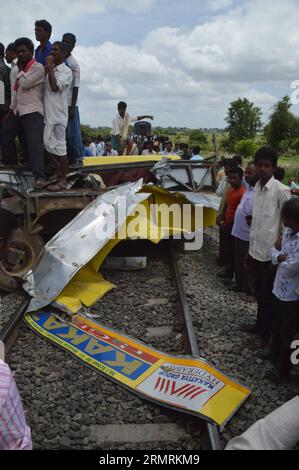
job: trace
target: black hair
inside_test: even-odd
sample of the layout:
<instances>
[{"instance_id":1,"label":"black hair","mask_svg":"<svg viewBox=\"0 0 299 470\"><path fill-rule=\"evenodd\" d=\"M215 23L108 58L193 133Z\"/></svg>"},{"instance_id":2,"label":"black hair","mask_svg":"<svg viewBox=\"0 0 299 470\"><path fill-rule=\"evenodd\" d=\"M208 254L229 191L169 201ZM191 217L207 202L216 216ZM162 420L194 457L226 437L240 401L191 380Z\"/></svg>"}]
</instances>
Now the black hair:
<instances>
[{"instance_id":1,"label":"black hair","mask_svg":"<svg viewBox=\"0 0 299 470\"><path fill-rule=\"evenodd\" d=\"M0 208L0 236L7 240L15 229L16 229L18 225L17 221L17 217L12 213L6 209Z\"/></svg>"},{"instance_id":2,"label":"black hair","mask_svg":"<svg viewBox=\"0 0 299 470\"><path fill-rule=\"evenodd\" d=\"M0 44L0 56L3 57L4 57L5 50L5 46L1 43Z\"/></svg>"},{"instance_id":3,"label":"black hair","mask_svg":"<svg viewBox=\"0 0 299 470\"><path fill-rule=\"evenodd\" d=\"M24 45L25 46L30 50L30 52L34 53L34 45L31 39L27 38L23 37L25 38L18 38L15 42L14 44L16 49L19 47Z\"/></svg>"},{"instance_id":4,"label":"black hair","mask_svg":"<svg viewBox=\"0 0 299 470\"><path fill-rule=\"evenodd\" d=\"M222 163L223 163L223 167L225 167L234 168L236 165L235 161L233 159L229 159L227 158L225 159L224 159Z\"/></svg>"},{"instance_id":5,"label":"black hair","mask_svg":"<svg viewBox=\"0 0 299 470\"><path fill-rule=\"evenodd\" d=\"M243 160L241 156L237 155L236 155L232 157L233 161L238 165L236 166L241 166L243 162Z\"/></svg>"},{"instance_id":6,"label":"black hair","mask_svg":"<svg viewBox=\"0 0 299 470\"><path fill-rule=\"evenodd\" d=\"M16 50L15 43L10 43L6 48L7 51L11 51L16 52Z\"/></svg>"},{"instance_id":7,"label":"black hair","mask_svg":"<svg viewBox=\"0 0 299 470\"><path fill-rule=\"evenodd\" d=\"M55 41L52 45L52 46L57 45L64 54L68 54L69 50L68 48L63 42L59 41Z\"/></svg>"},{"instance_id":8,"label":"black hair","mask_svg":"<svg viewBox=\"0 0 299 470\"><path fill-rule=\"evenodd\" d=\"M235 175L237 174L240 178L241 180L244 176L244 172L241 167L236 166L232 168L231 168L228 173L228 175Z\"/></svg>"},{"instance_id":9,"label":"black hair","mask_svg":"<svg viewBox=\"0 0 299 470\"><path fill-rule=\"evenodd\" d=\"M256 152L255 157L255 164L257 165L260 159L261 160L266 160L270 161L273 167L275 168L277 167L278 157L276 151L271 147L266 147L266 146L261 148Z\"/></svg>"},{"instance_id":10,"label":"black hair","mask_svg":"<svg viewBox=\"0 0 299 470\"><path fill-rule=\"evenodd\" d=\"M198 146L194 146L193 149L193 153L196 154L200 154L201 150L202 149Z\"/></svg>"},{"instance_id":11,"label":"black hair","mask_svg":"<svg viewBox=\"0 0 299 470\"><path fill-rule=\"evenodd\" d=\"M123 102L119 102L118 105L118 109L127 109L127 103Z\"/></svg>"},{"instance_id":12,"label":"black hair","mask_svg":"<svg viewBox=\"0 0 299 470\"><path fill-rule=\"evenodd\" d=\"M76 36L72 33L65 33L63 36L62 41L65 38L69 38L73 43L75 45L77 40Z\"/></svg>"},{"instance_id":13,"label":"black hair","mask_svg":"<svg viewBox=\"0 0 299 470\"><path fill-rule=\"evenodd\" d=\"M35 27L39 27L44 29L45 31L49 33L50 37L52 33L52 25L46 20L37 20L35 23Z\"/></svg>"},{"instance_id":14,"label":"black hair","mask_svg":"<svg viewBox=\"0 0 299 470\"><path fill-rule=\"evenodd\" d=\"M285 218L289 219L299 224L299 198L297 197L293 197L284 204L282 211L282 217Z\"/></svg>"},{"instance_id":15,"label":"black hair","mask_svg":"<svg viewBox=\"0 0 299 470\"><path fill-rule=\"evenodd\" d=\"M281 182L284 180L285 176L285 169L281 167L277 167L274 172L274 175L275 179Z\"/></svg>"}]
</instances>

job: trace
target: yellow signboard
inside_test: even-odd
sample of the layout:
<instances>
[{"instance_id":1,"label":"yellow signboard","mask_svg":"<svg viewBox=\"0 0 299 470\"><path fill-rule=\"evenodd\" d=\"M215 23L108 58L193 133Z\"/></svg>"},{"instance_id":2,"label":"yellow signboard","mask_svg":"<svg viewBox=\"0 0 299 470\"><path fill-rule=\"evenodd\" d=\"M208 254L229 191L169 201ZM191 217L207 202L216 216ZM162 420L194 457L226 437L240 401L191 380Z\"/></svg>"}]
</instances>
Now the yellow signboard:
<instances>
[{"instance_id":1,"label":"yellow signboard","mask_svg":"<svg viewBox=\"0 0 299 470\"><path fill-rule=\"evenodd\" d=\"M175 357L164 354L108 329L80 315L75 316L70 323L62 322L50 313L41 312L34 314L26 314L25 319L31 328L47 339L69 352L75 357L135 393L163 406L180 410L186 413L196 415L210 422L223 426L235 413L251 393L249 389L239 384L234 380L229 378L201 359L189 357Z\"/></svg>"}]
</instances>

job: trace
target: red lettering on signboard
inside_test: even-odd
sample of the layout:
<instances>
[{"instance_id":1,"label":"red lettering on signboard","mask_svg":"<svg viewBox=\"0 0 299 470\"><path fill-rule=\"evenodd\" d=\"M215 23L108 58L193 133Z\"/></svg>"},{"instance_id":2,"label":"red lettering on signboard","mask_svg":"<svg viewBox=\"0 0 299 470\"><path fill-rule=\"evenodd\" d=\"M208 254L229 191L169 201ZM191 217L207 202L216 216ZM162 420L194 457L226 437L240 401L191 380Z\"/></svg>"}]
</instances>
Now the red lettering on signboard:
<instances>
[{"instance_id":1,"label":"red lettering on signboard","mask_svg":"<svg viewBox=\"0 0 299 470\"><path fill-rule=\"evenodd\" d=\"M157 380L155 387L155 390L158 390L166 395L169 393L171 397L172 396L182 397L185 399L189 398L190 401L195 399L198 396L207 391L201 387L194 385L187 384L182 386L176 389L177 382L173 381L159 377Z\"/></svg>"},{"instance_id":2,"label":"red lettering on signboard","mask_svg":"<svg viewBox=\"0 0 299 470\"><path fill-rule=\"evenodd\" d=\"M154 365L159 362L159 358L153 356L143 351L137 349L131 346L121 342L118 338L114 338L103 333L79 321L73 321L73 324L82 330L86 332L91 334L101 340L111 345L115 345L127 353L144 361Z\"/></svg>"}]
</instances>

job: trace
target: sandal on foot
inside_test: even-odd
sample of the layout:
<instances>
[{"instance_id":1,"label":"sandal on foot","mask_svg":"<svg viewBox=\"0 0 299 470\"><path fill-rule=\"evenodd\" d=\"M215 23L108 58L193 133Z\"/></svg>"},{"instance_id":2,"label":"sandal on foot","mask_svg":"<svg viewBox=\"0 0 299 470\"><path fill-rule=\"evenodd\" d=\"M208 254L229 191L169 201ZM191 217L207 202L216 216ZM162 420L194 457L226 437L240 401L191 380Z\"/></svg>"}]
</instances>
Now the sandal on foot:
<instances>
[{"instance_id":1,"label":"sandal on foot","mask_svg":"<svg viewBox=\"0 0 299 470\"><path fill-rule=\"evenodd\" d=\"M66 183L60 182L56 183L58 184L49 185L47 188L48 191L52 192L56 192L65 191L67 188Z\"/></svg>"}]
</instances>

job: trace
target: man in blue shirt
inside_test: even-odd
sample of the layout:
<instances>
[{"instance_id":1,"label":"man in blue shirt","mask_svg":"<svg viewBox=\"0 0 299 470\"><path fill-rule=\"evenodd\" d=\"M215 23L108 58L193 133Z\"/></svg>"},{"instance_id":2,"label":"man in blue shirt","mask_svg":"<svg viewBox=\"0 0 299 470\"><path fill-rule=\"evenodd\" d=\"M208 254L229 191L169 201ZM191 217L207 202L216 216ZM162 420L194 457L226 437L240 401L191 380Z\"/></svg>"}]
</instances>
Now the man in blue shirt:
<instances>
[{"instance_id":1,"label":"man in blue shirt","mask_svg":"<svg viewBox=\"0 0 299 470\"><path fill-rule=\"evenodd\" d=\"M36 39L40 44L35 52L35 60L45 66L46 64L46 59L51 53L52 49L52 45L49 40L51 36L52 32L52 26L48 21L44 20L40 20L35 22L35 33Z\"/></svg>"},{"instance_id":2,"label":"man in blue shirt","mask_svg":"<svg viewBox=\"0 0 299 470\"><path fill-rule=\"evenodd\" d=\"M195 146L194 148L193 146L193 155L191 159L191 161L203 161L204 159L205 158L200 155L201 149L199 146Z\"/></svg>"}]
</instances>

